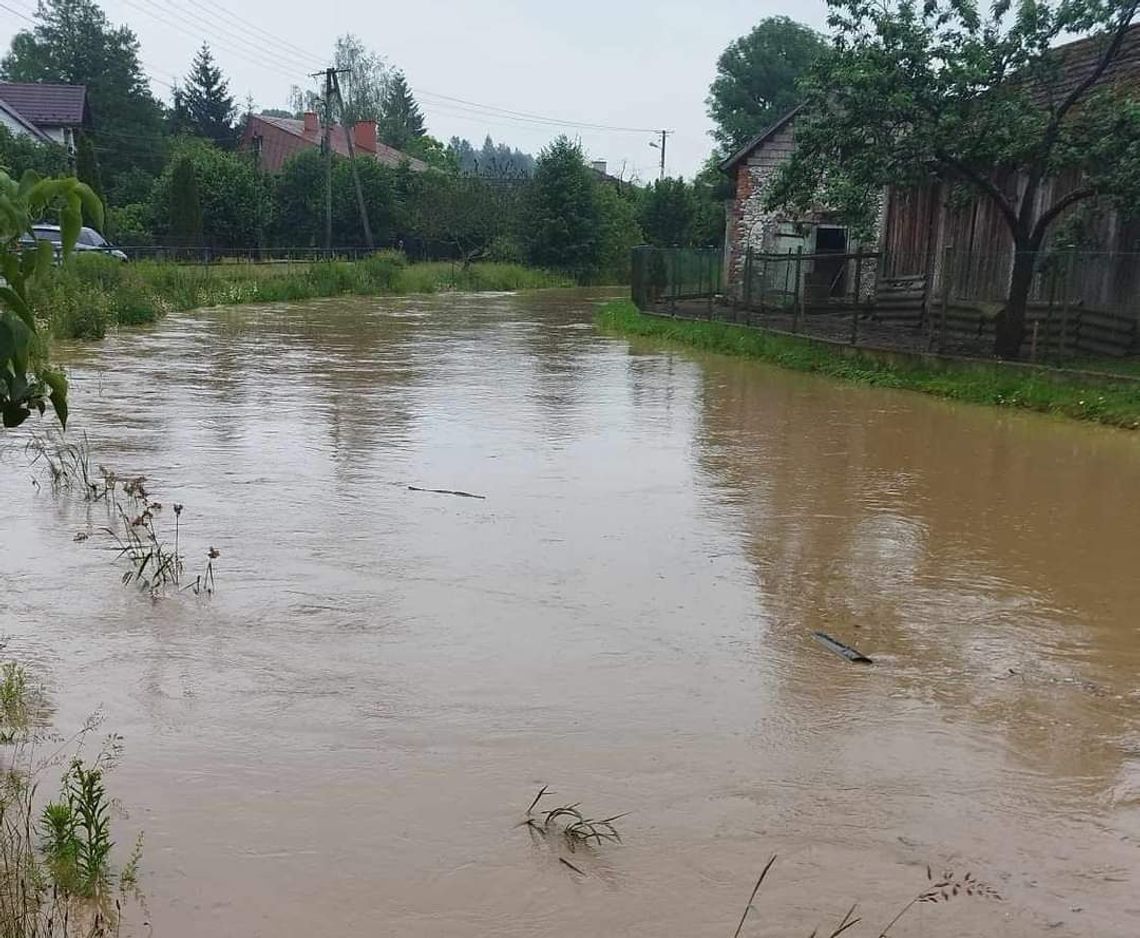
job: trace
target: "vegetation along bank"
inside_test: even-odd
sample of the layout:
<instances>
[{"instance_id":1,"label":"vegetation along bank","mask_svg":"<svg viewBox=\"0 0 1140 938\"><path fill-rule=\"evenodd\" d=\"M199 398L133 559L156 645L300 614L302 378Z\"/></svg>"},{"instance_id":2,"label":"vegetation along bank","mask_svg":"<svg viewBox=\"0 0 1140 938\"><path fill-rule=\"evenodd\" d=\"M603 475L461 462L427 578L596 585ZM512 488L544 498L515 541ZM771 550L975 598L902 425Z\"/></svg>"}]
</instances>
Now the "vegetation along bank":
<instances>
[{"instance_id":1,"label":"vegetation along bank","mask_svg":"<svg viewBox=\"0 0 1140 938\"><path fill-rule=\"evenodd\" d=\"M511 263L484 262L465 266L447 261L410 264L399 252L385 251L359 261L286 262L269 264L227 263L208 265L186 265L148 260L126 264L101 255L75 256L36 286L32 299L38 318L47 324L51 334L59 338L102 338L110 326L152 323L169 311L211 306L273 301L295 301L341 295L385 295L431 293L446 290L475 291L519 290L573 285L570 277Z\"/></svg>"},{"instance_id":2,"label":"vegetation along bank","mask_svg":"<svg viewBox=\"0 0 1140 938\"><path fill-rule=\"evenodd\" d=\"M708 351L762 360L795 370L819 373L872 386L912 390L961 401L1038 411L1130 429L1140 428L1140 381L1098 381L1074 372L1072 376L999 364L942 361L926 364L919 361L886 360L809 340L725 323L670 319L641 313L632 301L623 299L606 303L599 311L595 322L603 332L666 339Z\"/></svg>"}]
</instances>

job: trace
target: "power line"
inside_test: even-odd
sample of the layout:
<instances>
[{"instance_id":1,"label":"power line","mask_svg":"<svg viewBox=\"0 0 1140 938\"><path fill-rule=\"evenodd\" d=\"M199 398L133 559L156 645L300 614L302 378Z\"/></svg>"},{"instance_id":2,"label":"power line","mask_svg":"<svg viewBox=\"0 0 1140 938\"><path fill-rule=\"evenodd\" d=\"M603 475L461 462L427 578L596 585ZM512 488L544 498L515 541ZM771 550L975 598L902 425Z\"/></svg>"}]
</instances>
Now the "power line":
<instances>
[{"instance_id":1,"label":"power line","mask_svg":"<svg viewBox=\"0 0 1140 938\"><path fill-rule=\"evenodd\" d=\"M477 109L482 112L488 112L504 118L512 118L518 121L609 132L632 133L660 133L656 128L640 128L610 125L563 119L488 105L430 91L421 89L415 93L426 99L435 98L469 109Z\"/></svg>"},{"instance_id":2,"label":"power line","mask_svg":"<svg viewBox=\"0 0 1140 938\"><path fill-rule=\"evenodd\" d=\"M271 33L257 25L228 10L213 0L198 0L216 9L220 15L246 27L246 32L255 35L259 35L284 50L291 50L290 54L299 55L315 64L322 62L324 58Z\"/></svg>"},{"instance_id":3,"label":"power line","mask_svg":"<svg viewBox=\"0 0 1140 938\"><path fill-rule=\"evenodd\" d=\"M142 3L157 7L157 13L133 0L121 0L126 4L139 11L198 40L212 40L215 47L248 60L263 69L275 71L288 78L293 79L296 73L240 37L234 37L235 41L245 42L250 46L250 50L229 47L227 40L219 39L215 33L203 29L200 24L185 18L179 13L176 19L171 19L171 10L157 6L153 0L141 0Z\"/></svg>"}]
</instances>

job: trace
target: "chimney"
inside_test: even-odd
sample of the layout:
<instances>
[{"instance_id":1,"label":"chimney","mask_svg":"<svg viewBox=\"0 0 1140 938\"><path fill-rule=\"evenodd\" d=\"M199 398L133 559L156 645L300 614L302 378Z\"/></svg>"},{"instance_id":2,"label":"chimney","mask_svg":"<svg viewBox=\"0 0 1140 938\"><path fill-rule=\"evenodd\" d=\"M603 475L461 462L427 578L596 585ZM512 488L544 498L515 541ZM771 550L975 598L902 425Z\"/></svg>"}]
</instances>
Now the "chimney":
<instances>
[{"instance_id":1,"label":"chimney","mask_svg":"<svg viewBox=\"0 0 1140 938\"><path fill-rule=\"evenodd\" d=\"M599 161L593 161L591 165L594 171L602 175L607 175L607 162L603 160Z\"/></svg>"},{"instance_id":2,"label":"chimney","mask_svg":"<svg viewBox=\"0 0 1140 938\"><path fill-rule=\"evenodd\" d=\"M308 111L304 113L304 129L305 133L315 133L319 131L319 122L317 113L313 111Z\"/></svg>"},{"instance_id":3,"label":"chimney","mask_svg":"<svg viewBox=\"0 0 1140 938\"><path fill-rule=\"evenodd\" d=\"M359 148L373 153L377 152L377 123L373 120L358 121L353 127L353 134L355 145Z\"/></svg>"}]
</instances>

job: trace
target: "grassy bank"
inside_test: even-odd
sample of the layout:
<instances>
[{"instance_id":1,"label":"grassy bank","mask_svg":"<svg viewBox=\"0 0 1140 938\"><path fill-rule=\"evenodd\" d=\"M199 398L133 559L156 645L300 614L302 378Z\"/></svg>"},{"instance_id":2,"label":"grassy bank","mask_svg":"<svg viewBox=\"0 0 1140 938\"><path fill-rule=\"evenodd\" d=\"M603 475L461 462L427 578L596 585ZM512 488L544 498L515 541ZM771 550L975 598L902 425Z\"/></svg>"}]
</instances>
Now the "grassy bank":
<instances>
[{"instance_id":1,"label":"grassy bank","mask_svg":"<svg viewBox=\"0 0 1140 938\"><path fill-rule=\"evenodd\" d=\"M699 349L767 361L796 370L819 373L872 386L910 390L968 402L1044 412L1131 429L1140 428L1140 383L1095 383L1076 375L1071 377L995 365L941 362L936 365L882 360L867 354L854 354L803 339L766 333L753 329L721 323L666 319L641 314L630 300L616 300L603 306L596 317L599 328L608 333L652 337L679 342Z\"/></svg>"},{"instance_id":2,"label":"grassy bank","mask_svg":"<svg viewBox=\"0 0 1140 938\"><path fill-rule=\"evenodd\" d=\"M125 264L103 256L75 256L35 293L34 303L38 315L49 324L51 335L62 338L100 338L114 325L137 325L155 321L169 311L255 302L296 301L341 295L386 295L434 293L445 290L498 291L570 286L572 282L558 275L514 264L480 263L467 268L448 262L408 263L400 253L380 252L368 259L350 262L223 263L206 266L147 261Z\"/></svg>"}]
</instances>

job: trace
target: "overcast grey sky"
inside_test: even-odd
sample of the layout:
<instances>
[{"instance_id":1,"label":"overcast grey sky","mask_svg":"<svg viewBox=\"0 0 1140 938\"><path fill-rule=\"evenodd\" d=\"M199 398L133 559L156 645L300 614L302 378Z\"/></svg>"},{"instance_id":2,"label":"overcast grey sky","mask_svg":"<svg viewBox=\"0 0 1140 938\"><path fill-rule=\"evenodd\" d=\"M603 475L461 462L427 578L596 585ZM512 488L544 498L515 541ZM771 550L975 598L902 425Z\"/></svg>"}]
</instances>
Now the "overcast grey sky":
<instances>
[{"instance_id":1,"label":"overcast grey sky","mask_svg":"<svg viewBox=\"0 0 1140 938\"><path fill-rule=\"evenodd\" d=\"M784 14L822 29L825 15L824 0L621 0L556 3L537 0L342 0L324 3L299 0L101 0L111 22L128 24L137 33L155 94L169 99L168 83L186 73L195 48L208 40L240 101L249 93L260 107L286 106L290 84L312 81L306 75L327 63L336 36L351 31L405 72L435 137L466 136L479 146L485 134L534 153L561 131L578 136L592 158L607 160L612 171L638 172L643 179L655 177L657 155L646 132L617 132L540 124L512 115L469 107L441 96L559 120L628 128L667 128L675 131L668 144L669 172L692 175L712 148L704 101L720 51L764 16ZM29 23L0 10L0 42L7 48L13 33ZM36 0L3 0L4 5L30 16Z\"/></svg>"}]
</instances>

